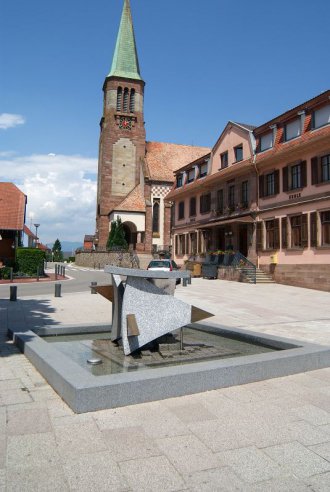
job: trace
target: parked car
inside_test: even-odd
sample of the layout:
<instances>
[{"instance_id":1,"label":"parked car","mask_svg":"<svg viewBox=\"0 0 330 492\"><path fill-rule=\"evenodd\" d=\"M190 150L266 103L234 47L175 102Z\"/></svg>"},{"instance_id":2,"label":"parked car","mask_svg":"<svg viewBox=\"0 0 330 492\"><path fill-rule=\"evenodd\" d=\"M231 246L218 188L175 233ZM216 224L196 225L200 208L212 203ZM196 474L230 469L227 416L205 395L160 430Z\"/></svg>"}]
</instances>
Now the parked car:
<instances>
[{"instance_id":1,"label":"parked car","mask_svg":"<svg viewBox=\"0 0 330 492\"><path fill-rule=\"evenodd\" d=\"M158 260L152 260L149 264L147 268L147 270L158 271L170 271L179 270L180 268L173 260L167 259L160 259ZM181 279L177 279L175 284L179 284L181 283Z\"/></svg>"}]
</instances>

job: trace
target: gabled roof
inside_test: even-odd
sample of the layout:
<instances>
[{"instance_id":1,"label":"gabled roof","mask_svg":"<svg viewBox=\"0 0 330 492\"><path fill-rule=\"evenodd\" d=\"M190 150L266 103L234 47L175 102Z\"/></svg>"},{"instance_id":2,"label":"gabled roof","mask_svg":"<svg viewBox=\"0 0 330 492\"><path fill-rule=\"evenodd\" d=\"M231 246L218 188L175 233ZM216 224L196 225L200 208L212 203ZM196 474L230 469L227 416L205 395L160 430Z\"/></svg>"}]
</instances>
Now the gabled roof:
<instances>
[{"instance_id":1,"label":"gabled roof","mask_svg":"<svg viewBox=\"0 0 330 492\"><path fill-rule=\"evenodd\" d=\"M93 242L94 238L94 235L85 235L84 238L84 242Z\"/></svg>"},{"instance_id":2,"label":"gabled roof","mask_svg":"<svg viewBox=\"0 0 330 492\"><path fill-rule=\"evenodd\" d=\"M217 148L217 147L224 136L229 129L234 126L235 127L246 132L248 136L252 135L252 129L256 128L251 126L253 125L248 125L234 122L234 121L229 120L219 137L214 145L212 149L212 151Z\"/></svg>"},{"instance_id":3,"label":"gabled roof","mask_svg":"<svg viewBox=\"0 0 330 492\"><path fill-rule=\"evenodd\" d=\"M158 142L146 142L146 160L147 171L150 179L155 181L172 183L174 180L174 172L183 167L209 153L211 149L207 147L201 147Z\"/></svg>"},{"instance_id":4,"label":"gabled roof","mask_svg":"<svg viewBox=\"0 0 330 492\"><path fill-rule=\"evenodd\" d=\"M22 231L24 227L25 213L27 198L25 194L12 183L4 182L0 182L0 229L9 230Z\"/></svg>"},{"instance_id":5,"label":"gabled roof","mask_svg":"<svg viewBox=\"0 0 330 492\"><path fill-rule=\"evenodd\" d=\"M137 212L145 212L146 208L145 199L142 191L142 187L139 185L137 185L118 206L115 206L112 211L116 211Z\"/></svg>"},{"instance_id":6,"label":"gabled roof","mask_svg":"<svg viewBox=\"0 0 330 492\"><path fill-rule=\"evenodd\" d=\"M37 239L37 236L32 232L28 226L24 225L23 230L23 231L27 236L32 238L33 239Z\"/></svg>"},{"instance_id":7,"label":"gabled roof","mask_svg":"<svg viewBox=\"0 0 330 492\"><path fill-rule=\"evenodd\" d=\"M107 77L115 76L137 80L142 80L141 78L137 52L133 25L130 4L129 0L125 0L118 34L111 69Z\"/></svg>"},{"instance_id":8,"label":"gabled roof","mask_svg":"<svg viewBox=\"0 0 330 492\"><path fill-rule=\"evenodd\" d=\"M252 131L257 127L254 125L248 124L236 122L232 122L235 123L237 125L242 127L248 130L248 131Z\"/></svg>"}]
</instances>

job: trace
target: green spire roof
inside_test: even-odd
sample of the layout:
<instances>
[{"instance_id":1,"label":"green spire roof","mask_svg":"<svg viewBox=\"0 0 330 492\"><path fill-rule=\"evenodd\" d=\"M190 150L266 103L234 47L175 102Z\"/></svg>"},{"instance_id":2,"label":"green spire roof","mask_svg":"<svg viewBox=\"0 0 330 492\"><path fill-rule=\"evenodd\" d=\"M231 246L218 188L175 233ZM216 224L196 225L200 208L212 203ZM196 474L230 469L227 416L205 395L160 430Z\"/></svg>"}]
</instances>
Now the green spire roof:
<instances>
[{"instance_id":1,"label":"green spire roof","mask_svg":"<svg viewBox=\"0 0 330 492\"><path fill-rule=\"evenodd\" d=\"M121 20L111 69L108 77L113 76L141 80L139 65L136 47L130 4L129 0L125 0Z\"/></svg>"}]
</instances>

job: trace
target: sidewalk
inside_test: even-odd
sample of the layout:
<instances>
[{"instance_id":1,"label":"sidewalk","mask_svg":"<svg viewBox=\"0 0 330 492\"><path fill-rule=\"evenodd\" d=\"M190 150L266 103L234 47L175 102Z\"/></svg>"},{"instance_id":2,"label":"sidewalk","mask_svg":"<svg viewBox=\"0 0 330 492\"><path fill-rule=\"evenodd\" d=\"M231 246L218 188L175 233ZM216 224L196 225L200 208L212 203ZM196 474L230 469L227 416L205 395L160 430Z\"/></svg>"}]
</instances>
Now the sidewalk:
<instances>
[{"instance_id":1,"label":"sidewalk","mask_svg":"<svg viewBox=\"0 0 330 492\"><path fill-rule=\"evenodd\" d=\"M68 490L91 491L169 490L214 491L330 491L330 368L287 377L162 401L80 415L75 415L57 395L22 354L6 338L6 327L72 324L111 321L111 304L100 296L87 293L67 294L60 298L41 296L11 302L0 299L0 491L64 491ZM330 293L277 285L250 285L231 282L194 279L192 285L185 288L179 285L176 296L215 314L212 322L330 345Z\"/></svg>"}]
</instances>

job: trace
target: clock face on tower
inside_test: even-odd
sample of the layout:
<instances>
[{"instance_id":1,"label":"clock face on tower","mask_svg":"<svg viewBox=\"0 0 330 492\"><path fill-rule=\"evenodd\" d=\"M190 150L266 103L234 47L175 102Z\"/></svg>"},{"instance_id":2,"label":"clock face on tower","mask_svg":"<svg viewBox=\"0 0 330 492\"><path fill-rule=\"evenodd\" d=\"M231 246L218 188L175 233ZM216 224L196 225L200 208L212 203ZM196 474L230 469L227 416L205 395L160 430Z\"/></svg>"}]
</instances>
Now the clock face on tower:
<instances>
[{"instance_id":1,"label":"clock face on tower","mask_svg":"<svg viewBox=\"0 0 330 492\"><path fill-rule=\"evenodd\" d=\"M132 118L128 117L126 117L122 116L121 118L120 116L119 127L120 129L127 130L131 130L132 128Z\"/></svg>"}]
</instances>

